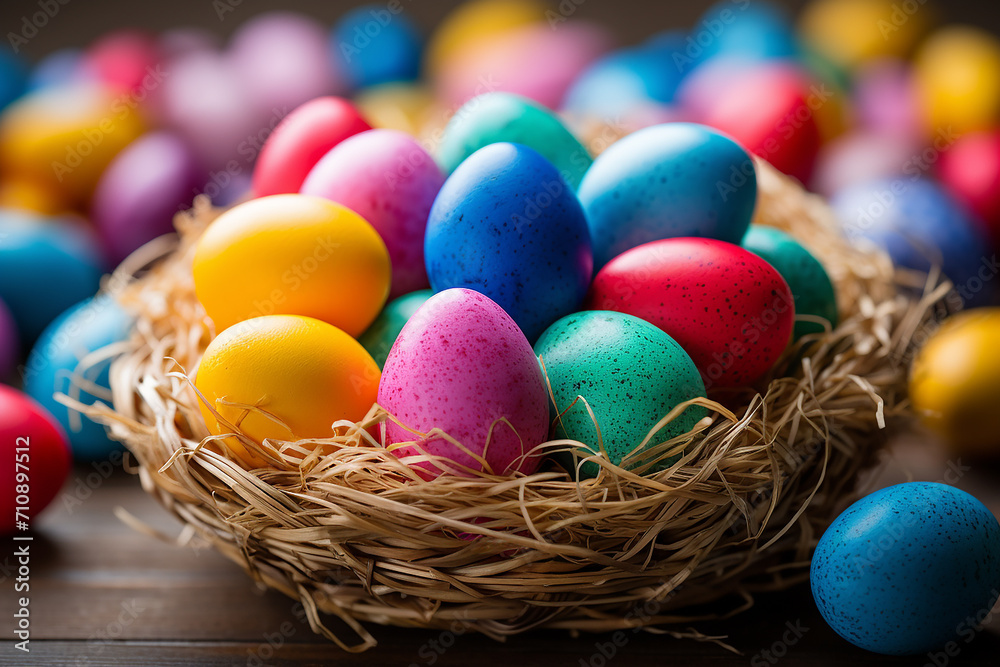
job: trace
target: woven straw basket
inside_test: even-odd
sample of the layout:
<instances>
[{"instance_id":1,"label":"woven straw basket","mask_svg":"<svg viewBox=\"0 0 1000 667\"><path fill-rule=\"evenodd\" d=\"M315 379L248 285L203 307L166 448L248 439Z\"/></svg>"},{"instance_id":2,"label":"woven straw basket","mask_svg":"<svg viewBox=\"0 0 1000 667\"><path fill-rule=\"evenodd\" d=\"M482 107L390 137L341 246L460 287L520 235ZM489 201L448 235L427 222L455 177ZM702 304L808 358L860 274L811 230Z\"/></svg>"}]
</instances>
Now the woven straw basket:
<instances>
[{"instance_id":1,"label":"woven straw basket","mask_svg":"<svg viewBox=\"0 0 1000 667\"><path fill-rule=\"evenodd\" d=\"M822 531L849 500L860 472L874 463L894 420L905 416L906 362L910 340L944 292L938 288L918 302L897 292L893 268L885 254L855 249L843 236L823 202L760 162L757 222L787 230L819 256L837 287L842 322L835 330L803 339L785 353L761 394L748 389L703 402L713 413L690 434L670 443L663 456L685 452L670 468L643 477L603 462L601 476L578 483L554 466L529 476L422 479L369 436L367 428L389 417L377 405L360 424L342 424L337 437L321 441L248 444L274 462L272 468L247 471L206 429L190 379L214 332L194 294L191 266L194 241L218 213L203 201L178 218L179 244L139 252L165 255L137 276L124 266L116 276L115 297L138 315L134 336L112 366L113 406L77 406L109 429L134 454L143 487L197 536L246 569L255 580L302 601L312 628L347 650L360 651L376 644L364 623L473 630L498 638L539 627L595 632L643 626L685 637L676 624L734 613L751 605L753 592L787 587L806 578L810 553ZM358 636L342 639L322 624L323 613L341 618Z\"/></svg>"}]
</instances>

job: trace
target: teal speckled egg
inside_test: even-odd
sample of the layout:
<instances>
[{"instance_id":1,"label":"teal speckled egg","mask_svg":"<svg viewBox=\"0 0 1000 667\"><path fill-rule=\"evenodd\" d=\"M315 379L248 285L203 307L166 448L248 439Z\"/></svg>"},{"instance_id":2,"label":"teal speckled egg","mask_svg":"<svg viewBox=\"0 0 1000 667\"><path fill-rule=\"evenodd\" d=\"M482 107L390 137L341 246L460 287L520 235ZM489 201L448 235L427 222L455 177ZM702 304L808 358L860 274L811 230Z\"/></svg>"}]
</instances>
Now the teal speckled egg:
<instances>
[{"instance_id":1,"label":"teal speckled egg","mask_svg":"<svg viewBox=\"0 0 1000 667\"><path fill-rule=\"evenodd\" d=\"M389 352L409 318L435 293L430 289L415 291L401 296L388 303L369 328L357 339L373 358L380 368L384 367Z\"/></svg>"},{"instance_id":2,"label":"teal speckled egg","mask_svg":"<svg viewBox=\"0 0 1000 667\"><path fill-rule=\"evenodd\" d=\"M522 144L534 149L554 165L569 185L575 190L593 161L587 150L551 111L529 99L509 93L495 92L475 97L458 110L445 129L438 157L439 164L446 173L454 171L461 162L478 150L490 144L504 142Z\"/></svg>"},{"instance_id":3,"label":"teal speckled egg","mask_svg":"<svg viewBox=\"0 0 1000 667\"><path fill-rule=\"evenodd\" d=\"M586 446L580 453L584 457L599 451L597 426L610 461L617 465L644 440L660 419L682 402L705 395L704 384L691 358L670 336L654 325L631 315L607 311L584 311L563 317L545 331L535 346L550 388L555 405L552 438L577 440ZM674 420L659 430L647 445L648 449L690 430L708 413L702 406L691 406ZM586 462L580 466L581 477L595 477L601 468L596 462ZM634 454L625 464L632 469L649 461ZM661 459L651 468L655 471L667 467L677 457ZM560 461L569 471L574 469L573 457L567 454ZM587 409L587 403L593 412L593 419Z\"/></svg>"},{"instance_id":4,"label":"teal speckled egg","mask_svg":"<svg viewBox=\"0 0 1000 667\"><path fill-rule=\"evenodd\" d=\"M835 289L824 267L809 251L790 235L778 229L755 224L751 226L742 243L743 247L762 258L774 267L785 280L793 294L796 316L793 337L798 339L805 335L823 332L824 326L814 321L806 321L798 316L807 315L822 318L830 322L831 327L836 327L839 320Z\"/></svg>"}]
</instances>

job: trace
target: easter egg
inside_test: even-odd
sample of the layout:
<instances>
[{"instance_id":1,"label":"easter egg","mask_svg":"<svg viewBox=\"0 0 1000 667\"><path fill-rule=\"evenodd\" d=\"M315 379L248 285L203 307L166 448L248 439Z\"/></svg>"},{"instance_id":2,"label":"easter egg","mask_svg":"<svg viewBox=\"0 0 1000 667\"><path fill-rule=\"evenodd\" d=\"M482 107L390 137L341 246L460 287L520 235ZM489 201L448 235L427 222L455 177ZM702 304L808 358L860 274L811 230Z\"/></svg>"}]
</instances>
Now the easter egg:
<instances>
[{"instance_id":1,"label":"easter egg","mask_svg":"<svg viewBox=\"0 0 1000 667\"><path fill-rule=\"evenodd\" d=\"M531 342L554 320L575 310L585 296L592 274L592 254L586 219L575 195L554 166L530 148L516 144L498 143L484 147L465 160L445 182L429 214L425 244L425 257L431 285L435 292L457 287L479 290L501 306L520 327Z\"/></svg>"},{"instance_id":2,"label":"easter egg","mask_svg":"<svg viewBox=\"0 0 1000 667\"><path fill-rule=\"evenodd\" d=\"M790 341L795 318L794 301L788 285L777 270L760 257L740 247L714 239L674 238L644 244L619 255L598 272L585 305L588 309L624 312L648 321L664 330L691 356L708 388L751 385L770 370Z\"/></svg>"},{"instance_id":3,"label":"easter egg","mask_svg":"<svg viewBox=\"0 0 1000 667\"><path fill-rule=\"evenodd\" d=\"M810 178L821 141L817 114L822 107L830 102L833 92L826 89L810 88L810 83L803 73L787 64L760 65L750 70L718 95L706 113L698 118L700 122L713 127L730 136L749 151L766 160L781 171L805 183Z\"/></svg>"},{"instance_id":4,"label":"easter egg","mask_svg":"<svg viewBox=\"0 0 1000 667\"><path fill-rule=\"evenodd\" d=\"M87 50L84 56L84 65L103 83L111 88L124 93L139 92L151 79L147 76L159 66L160 55L156 40L153 36L137 30L123 30L106 34L93 43Z\"/></svg>"},{"instance_id":5,"label":"easter egg","mask_svg":"<svg viewBox=\"0 0 1000 667\"><path fill-rule=\"evenodd\" d=\"M271 110L264 116L254 108L249 93L238 79L233 63L220 52L200 50L181 55L170 61L169 75L151 97L151 106L163 120L163 125L177 133L194 149L205 168L226 177L249 170L265 139L288 111L283 109Z\"/></svg>"},{"instance_id":6,"label":"easter egg","mask_svg":"<svg viewBox=\"0 0 1000 667\"><path fill-rule=\"evenodd\" d=\"M869 130L862 130L849 133L835 139L824 146L819 153L810 184L810 190L831 198L841 191L854 185L881 179L917 175L926 170L930 163L924 160L924 147L912 137Z\"/></svg>"},{"instance_id":7,"label":"easter egg","mask_svg":"<svg viewBox=\"0 0 1000 667\"><path fill-rule=\"evenodd\" d=\"M824 619L840 636L858 647L885 655L926 655L974 632L996 603L1000 586L1000 525L994 515L977 499L965 492L941 483L915 482L901 484L878 491L854 503L831 524L820 540L812 560L810 575L813 596Z\"/></svg>"},{"instance_id":8,"label":"easter egg","mask_svg":"<svg viewBox=\"0 0 1000 667\"><path fill-rule=\"evenodd\" d=\"M490 144L504 142L521 144L534 149L558 169L567 183L575 190L593 161L586 149L551 111L525 98L507 93L488 93L472 99L456 112L446 129L438 152L438 160L445 171L450 174L467 158L478 150Z\"/></svg>"},{"instance_id":9,"label":"easter egg","mask_svg":"<svg viewBox=\"0 0 1000 667\"><path fill-rule=\"evenodd\" d=\"M583 179L578 194L588 218L597 269L628 249L650 241L671 237L698 236L739 243L748 228L756 200L756 173L751 157L731 139L707 127L686 123L669 123L637 131L615 143L598 157Z\"/></svg>"},{"instance_id":10,"label":"easter egg","mask_svg":"<svg viewBox=\"0 0 1000 667\"><path fill-rule=\"evenodd\" d=\"M741 59L737 57L720 55L692 66L691 71L680 81L675 96L675 103L680 107L687 118L700 118L706 115L731 86L735 85L745 74L759 65L755 62Z\"/></svg>"},{"instance_id":11,"label":"easter egg","mask_svg":"<svg viewBox=\"0 0 1000 667\"><path fill-rule=\"evenodd\" d=\"M22 393L8 386L0 385L0 445L3 449L3 462L0 466L2 497L0 501L0 534L20 533L28 529L17 524L22 518L16 514L21 506L27 523L45 509L57 495L68 477L71 462L69 448L64 434L49 414L40 406Z\"/></svg>"},{"instance_id":12,"label":"easter egg","mask_svg":"<svg viewBox=\"0 0 1000 667\"><path fill-rule=\"evenodd\" d=\"M691 430L708 412L701 406L691 406L669 423L654 431L659 421L678 405L693 398L705 396L705 387L697 369L688 354L666 333L644 320L622 313L606 311L588 311L569 315L557 321L545 331L534 347L551 393L553 421L552 438L576 440L586 445L575 453L583 458L604 451L612 464L632 468L649 464L647 471L661 470L678 457L663 457L664 450L655 451L656 446ZM578 465L582 476L596 477L601 467L593 460L580 464L564 454L561 460L574 477Z\"/></svg>"},{"instance_id":13,"label":"easter egg","mask_svg":"<svg viewBox=\"0 0 1000 667\"><path fill-rule=\"evenodd\" d=\"M123 99L105 88L92 84L77 84L40 90L24 96L7 108L0 119L0 169L35 181L44 187L63 193L68 201L75 203L84 201L89 197L101 174L117 153L142 133L144 126L134 98Z\"/></svg>"},{"instance_id":14,"label":"easter egg","mask_svg":"<svg viewBox=\"0 0 1000 667\"><path fill-rule=\"evenodd\" d=\"M13 371L18 360L20 347L16 323L6 305L0 300L0 380L7 378Z\"/></svg>"},{"instance_id":15,"label":"easter egg","mask_svg":"<svg viewBox=\"0 0 1000 667\"><path fill-rule=\"evenodd\" d=\"M373 323L358 339L380 367L383 367L391 349L407 321L434 293L430 290L419 290L396 298L388 303Z\"/></svg>"},{"instance_id":16,"label":"easter egg","mask_svg":"<svg viewBox=\"0 0 1000 667\"><path fill-rule=\"evenodd\" d=\"M82 51L78 49L68 48L55 51L38 61L32 69L28 78L27 89L33 91L51 86L71 85L77 83L96 81L98 75L89 68Z\"/></svg>"},{"instance_id":17,"label":"easter egg","mask_svg":"<svg viewBox=\"0 0 1000 667\"><path fill-rule=\"evenodd\" d=\"M24 384L26 393L49 411L68 435L74 459L85 461L105 459L113 452L121 450L121 445L109 438L103 426L56 400L54 394L58 392L86 405L98 403L111 404L109 368L117 352L113 349L103 349L128 339L133 320L108 294L102 294L72 307L50 324L36 342L25 365Z\"/></svg>"},{"instance_id":18,"label":"easter egg","mask_svg":"<svg viewBox=\"0 0 1000 667\"><path fill-rule=\"evenodd\" d=\"M514 29L476 45L474 49L451 61L439 71L433 82L439 96L449 108L460 105L476 96L489 92L506 92L527 97L549 108L559 107L571 85L584 70L607 51L612 41L608 31L599 25L574 20L560 25L555 31L546 22Z\"/></svg>"},{"instance_id":19,"label":"easter egg","mask_svg":"<svg viewBox=\"0 0 1000 667\"><path fill-rule=\"evenodd\" d=\"M568 113L585 116L589 115L612 119L633 112L635 106L670 103L682 78L682 71L657 51L646 48L634 48L617 51L600 59L589 67L577 78L565 96L564 107Z\"/></svg>"},{"instance_id":20,"label":"easter egg","mask_svg":"<svg viewBox=\"0 0 1000 667\"><path fill-rule=\"evenodd\" d=\"M173 231L173 217L180 211L189 208L195 194L205 186L205 177L192 150L177 135L162 131L144 135L123 150L103 173L95 191L91 211L91 218L99 230L107 254L112 263L117 264L135 249L154 238Z\"/></svg>"},{"instance_id":21,"label":"easter egg","mask_svg":"<svg viewBox=\"0 0 1000 667\"><path fill-rule=\"evenodd\" d=\"M752 224L742 243L743 247L766 261L784 278L790 289L794 300L795 321L793 336L796 340L804 335L822 333L825 329L824 321L833 329L839 321L834 287L825 269L815 256L792 236L776 228Z\"/></svg>"},{"instance_id":22,"label":"easter egg","mask_svg":"<svg viewBox=\"0 0 1000 667\"><path fill-rule=\"evenodd\" d=\"M996 344L1000 331L1000 308L985 308L960 313L948 319L924 344L912 367L909 393L914 409L924 423L946 441L956 454L1000 458L1000 412L996 409L1000 401L1000 352Z\"/></svg>"},{"instance_id":23,"label":"easter egg","mask_svg":"<svg viewBox=\"0 0 1000 667\"><path fill-rule=\"evenodd\" d=\"M253 187L257 197L298 192L310 171L327 152L345 139L371 128L348 100L335 97L322 97L307 102L285 117L266 141L256 162L253 174Z\"/></svg>"},{"instance_id":24,"label":"easter egg","mask_svg":"<svg viewBox=\"0 0 1000 667\"><path fill-rule=\"evenodd\" d=\"M900 3L894 0L812 0L800 16L799 29L803 39L814 49L832 61L846 67L852 67L879 57L905 57L927 29L927 18L921 4Z\"/></svg>"},{"instance_id":25,"label":"easter egg","mask_svg":"<svg viewBox=\"0 0 1000 667\"><path fill-rule=\"evenodd\" d=\"M415 137L422 137L426 132L441 129L447 118L447 113L444 107L438 102L430 89L422 84L412 83L389 83L365 89L355 96L354 102L361 115L375 128L400 130Z\"/></svg>"},{"instance_id":26,"label":"easter egg","mask_svg":"<svg viewBox=\"0 0 1000 667\"><path fill-rule=\"evenodd\" d=\"M715 4L707 10L695 24L688 38L688 48L695 57L707 59L723 55L755 60L793 58L800 54L795 34L786 14L778 6L764 2L735 2L725 0Z\"/></svg>"},{"instance_id":27,"label":"easter egg","mask_svg":"<svg viewBox=\"0 0 1000 667\"><path fill-rule=\"evenodd\" d=\"M975 27L955 26L941 29L932 34L922 45L914 57L914 72L919 103L925 110L926 130L928 135L935 135L941 130L961 134L966 132L991 129L1000 118L1000 40L984 30Z\"/></svg>"},{"instance_id":28,"label":"easter egg","mask_svg":"<svg viewBox=\"0 0 1000 667\"><path fill-rule=\"evenodd\" d=\"M0 109L2 109L19 97L25 91L27 84L27 68L18 58L5 49L0 55Z\"/></svg>"},{"instance_id":29,"label":"easter egg","mask_svg":"<svg viewBox=\"0 0 1000 667\"><path fill-rule=\"evenodd\" d=\"M519 328L500 306L482 294L468 289L449 289L432 296L406 323L387 357L378 393L378 403L395 418L385 424L385 446L413 443L392 449L397 456L431 476L441 473L444 466L415 458L428 453L472 470L488 470L497 475L535 472L540 458L527 455L546 438L549 425L546 391L539 366L530 345ZM436 428L463 446L429 432ZM449 473L468 474L460 468L447 467Z\"/></svg>"},{"instance_id":30,"label":"easter egg","mask_svg":"<svg viewBox=\"0 0 1000 667\"><path fill-rule=\"evenodd\" d=\"M219 331L243 320L270 314L304 315L328 322L354 336L361 334L380 312L389 292L390 264L386 247L374 229L356 213L343 206L318 197L302 195L277 195L248 201L227 211L213 222L198 241L193 262L195 293Z\"/></svg>"},{"instance_id":31,"label":"easter egg","mask_svg":"<svg viewBox=\"0 0 1000 667\"><path fill-rule=\"evenodd\" d=\"M42 215L53 215L64 212L68 209L62 192L54 191L51 187L30 179L14 177L7 179L0 180L0 208L19 209Z\"/></svg>"},{"instance_id":32,"label":"easter egg","mask_svg":"<svg viewBox=\"0 0 1000 667\"><path fill-rule=\"evenodd\" d=\"M940 153L936 174L951 195L961 202L988 224L995 246L1000 247L1000 131L967 134L957 139L947 150Z\"/></svg>"},{"instance_id":33,"label":"easter egg","mask_svg":"<svg viewBox=\"0 0 1000 667\"><path fill-rule=\"evenodd\" d=\"M237 422L242 433L259 443L266 438L288 441L311 438L327 438L335 435L335 421L357 422L365 416L375 401L380 375L378 367L361 345L345 332L325 322L303 316L275 315L250 319L223 331L208 346L196 372L195 385L205 400L199 404L208 429L214 435L232 433ZM268 465L264 458L249 451L235 438L227 438L226 445L245 463L258 467ZM243 405L259 407L260 411L249 410Z\"/></svg>"},{"instance_id":34,"label":"easter egg","mask_svg":"<svg viewBox=\"0 0 1000 667\"><path fill-rule=\"evenodd\" d=\"M346 91L345 75L334 66L329 53L326 26L303 15L291 12L275 11L256 15L238 28L231 38L228 56L240 85L247 93L258 117L284 116L297 107L323 95L339 94Z\"/></svg>"},{"instance_id":35,"label":"easter egg","mask_svg":"<svg viewBox=\"0 0 1000 667\"><path fill-rule=\"evenodd\" d=\"M866 239L885 249L897 266L928 273L932 267L938 267L954 285L963 302L968 306L987 305L993 301L996 291L996 269L990 249L991 245L981 222L975 219L938 185L926 179L898 178L865 182L846 189L832 199L831 204L848 237L854 240Z\"/></svg>"},{"instance_id":36,"label":"easter egg","mask_svg":"<svg viewBox=\"0 0 1000 667\"><path fill-rule=\"evenodd\" d=\"M447 64L459 59L484 42L507 31L545 20L546 7L535 0L475 0L459 5L442 20L433 34L427 48L427 70L433 74Z\"/></svg>"},{"instance_id":37,"label":"easter egg","mask_svg":"<svg viewBox=\"0 0 1000 667\"><path fill-rule=\"evenodd\" d=\"M330 41L330 48L338 68L345 74L352 87L362 88L389 82L415 80L419 74L422 45L422 39L416 27L406 15L402 7L395 12L383 5L365 5L346 13L334 26Z\"/></svg>"},{"instance_id":38,"label":"easter egg","mask_svg":"<svg viewBox=\"0 0 1000 667\"><path fill-rule=\"evenodd\" d=\"M302 186L302 194L320 196L348 207L370 223L379 234L387 247L392 266L391 296L397 296L429 286L424 259L424 237L430 210L445 179L434 160L415 139L401 132L390 130L369 130L349 138L333 148L313 167Z\"/></svg>"},{"instance_id":39,"label":"easter egg","mask_svg":"<svg viewBox=\"0 0 1000 667\"><path fill-rule=\"evenodd\" d=\"M22 343L30 344L52 320L71 306L92 295L98 290L104 262L93 233L80 225L56 219L41 218L22 211L0 210L0 293L0 299L6 303L15 319Z\"/></svg>"},{"instance_id":40,"label":"easter egg","mask_svg":"<svg viewBox=\"0 0 1000 667\"><path fill-rule=\"evenodd\" d=\"M907 63L895 60L879 60L865 65L857 72L852 93L854 107L858 123L873 134L903 136L911 140L922 139L924 120L911 66Z\"/></svg>"}]
</instances>

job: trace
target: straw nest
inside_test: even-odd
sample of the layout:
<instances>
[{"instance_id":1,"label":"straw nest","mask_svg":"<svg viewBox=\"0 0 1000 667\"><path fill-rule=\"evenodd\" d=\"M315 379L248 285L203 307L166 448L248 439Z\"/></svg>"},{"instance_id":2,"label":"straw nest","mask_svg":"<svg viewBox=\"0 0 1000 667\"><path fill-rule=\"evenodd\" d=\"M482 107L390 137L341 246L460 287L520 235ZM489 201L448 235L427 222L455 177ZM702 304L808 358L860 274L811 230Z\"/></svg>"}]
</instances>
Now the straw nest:
<instances>
[{"instance_id":1,"label":"straw nest","mask_svg":"<svg viewBox=\"0 0 1000 667\"><path fill-rule=\"evenodd\" d=\"M143 251L165 256L137 276L124 267L117 276L116 298L139 315L133 338L112 366L112 408L98 404L82 410L108 426L135 456L142 486L198 536L246 569L253 578L302 602L312 628L348 650L363 650L376 644L364 623L475 631L497 638L540 627L595 631L642 627L688 637L688 623L734 613L751 605L753 592L787 587L806 578L812 548L825 527L850 498L859 473L874 463L893 419L906 416L905 390L910 341L943 295L942 287L917 300L899 294L890 260L880 252L858 250L848 243L823 202L760 162L757 222L789 230L822 260L836 285L842 322L835 330L804 339L788 350L761 391L728 392L704 403L713 412L690 434L660 448L662 457L685 452L674 465L656 474L638 475L601 461L600 476L577 483L554 465L532 475L419 478L365 431L390 417L376 405L362 423L342 423L334 439L293 443L255 443L242 436L247 447L272 461L272 468L247 470L208 434L189 378L215 332L195 297L191 272L193 243L218 213L204 202L178 217L179 243ZM339 637L323 624L323 613L339 617L357 636ZM567 448L566 441L545 444L548 449Z\"/></svg>"}]
</instances>

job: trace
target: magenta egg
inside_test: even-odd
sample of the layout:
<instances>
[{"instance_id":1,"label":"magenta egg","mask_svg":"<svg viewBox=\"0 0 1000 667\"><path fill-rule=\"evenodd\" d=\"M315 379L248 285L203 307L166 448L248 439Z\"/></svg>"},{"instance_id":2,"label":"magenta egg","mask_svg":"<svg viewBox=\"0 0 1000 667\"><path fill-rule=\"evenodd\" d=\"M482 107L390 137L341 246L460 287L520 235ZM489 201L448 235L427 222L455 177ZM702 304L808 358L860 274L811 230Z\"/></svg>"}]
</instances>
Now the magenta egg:
<instances>
[{"instance_id":1,"label":"magenta egg","mask_svg":"<svg viewBox=\"0 0 1000 667\"><path fill-rule=\"evenodd\" d=\"M392 265L392 284L390 298L428 287L429 283L424 262L424 238L429 212L436 196L444 182L444 176L435 161L415 139L402 132L385 129L374 129L350 137L329 151L312 169L301 188L302 193L324 197L344 205L358 213L379 232L388 249Z\"/></svg>"},{"instance_id":2,"label":"magenta egg","mask_svg":"<svg viewBox=\"0 0 1000 667\"><path fill-rule=\"evenodd\" d=\"M549 420L546 389L538 361L520 329L498 304L478 292L455 287L432 296L407 322L390 351L379 384L378 403L396 418L385 426L385 444L389 447L407 442L393 450L403 461L426 453L474 470L484 470L484 462L495 475L535 472L540 458L527 455L547 438ZM442 472L442 467L431 462L413 460L411 465L434 477ZM443 437L427 435L436 427L463 446L459 447ZM463 474L463 470L448 468L449 473Z\"/></svg>"},{"instance_id":3,"label":"magenta egg","mask_svg":"<svg viewBox=\"0 0 1000 667\"><path fill-rule=\"evenodd\" d=\"M240 27L233 36L230 45L230 56L237 76L258 111L266 115L276 114L285 115L303 103L320 96L345 92L347 88L342 74L335 70L328 50L327 31L317 22L298 14L287 12L272 12L257 16Z\"/></svg>"},{"instance_id":4,"label":"magenta egg","mask_svg":"<svg viewBox=\"0 0 1000 667\"><path fill-rule=\"evenodd\" d=\"M116 264L141 245L159 236L173 231L173 219L175 214L190 207L193 197L205 187L205 177L192 150L175 134L160 131L139 138L119 153L102 175L93 198L91 216L98 229L109 259Z\"/></svg>"},{"instance_id":5,"label":"magenta egg","mask_svg":"<svg viewBox=\"0 0 1000 667\"><path fill-rule=\"evenodd\" d=\"M19 354L19 340L16 326L13 317L5 304L0 300L0 381L8 377L12 372L17 362Z\"/></svg>"}]
</instances>

